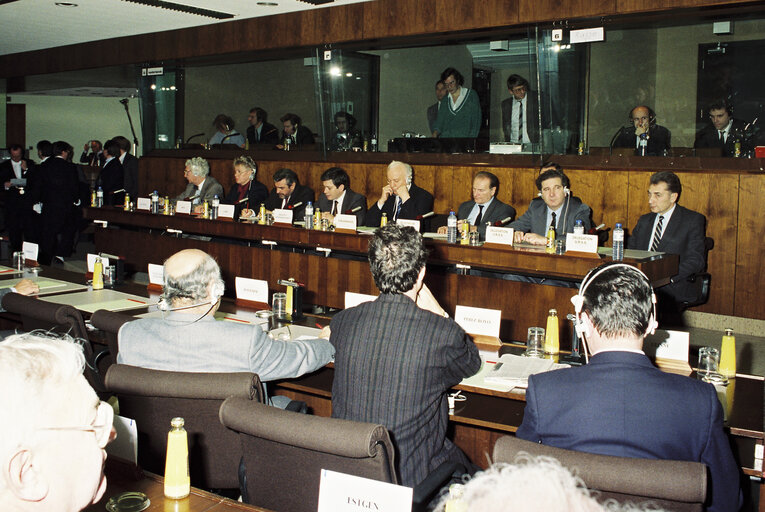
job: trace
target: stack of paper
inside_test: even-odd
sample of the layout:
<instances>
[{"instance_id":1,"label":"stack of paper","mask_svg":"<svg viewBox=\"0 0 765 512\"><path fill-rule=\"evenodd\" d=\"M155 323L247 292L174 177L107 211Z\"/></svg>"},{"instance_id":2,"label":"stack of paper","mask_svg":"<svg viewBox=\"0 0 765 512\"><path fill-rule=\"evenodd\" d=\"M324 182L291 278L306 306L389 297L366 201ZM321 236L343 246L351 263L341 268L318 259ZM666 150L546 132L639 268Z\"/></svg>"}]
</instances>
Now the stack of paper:
<instances>
[{"instance_id":1,"label":"stack of paper","mask_svg":"<svg viewBox=\"0 0 765 512\"><path fill-rule=\"evenodd\" d=\"M533 374L540 373L552 370L568 367L570 365L554 363L551 359L544 359L506 354L500 357L500 361L491 369L485 375L484 380L488 383L497 383L508 384L518 388L526 388L528 384L528 377Z\"/></svg>"}]
</instances>

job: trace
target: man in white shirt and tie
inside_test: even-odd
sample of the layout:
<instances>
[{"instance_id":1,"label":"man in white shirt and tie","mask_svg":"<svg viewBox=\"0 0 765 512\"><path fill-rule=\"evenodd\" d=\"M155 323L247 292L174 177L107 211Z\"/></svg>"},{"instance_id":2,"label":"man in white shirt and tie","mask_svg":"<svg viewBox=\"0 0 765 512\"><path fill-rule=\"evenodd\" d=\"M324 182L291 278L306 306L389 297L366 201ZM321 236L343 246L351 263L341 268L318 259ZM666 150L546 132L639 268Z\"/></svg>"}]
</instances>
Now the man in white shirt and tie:
<instances>
[{"instance_id":1,"label":"man in white shirt and tie","mask_svg":"<svg viewBox=\"0 0 765 512\"><path fill-rule=\"evenodd\" d=\"M362 195L351 190L350 185L350 179L348 175L342 168L337 167L333 167L326 170L321 176L323 187L323 193L318 197L317 206L321 211L323 218L328 218L330 222L334 223L334 217L338 214L346 214L355 215L357 220L357 226L363 226L365 220L367 208L366 203L366 198Z\"/></svg>"},{"instance_id":2,"label":"man in white shirt and tie","mask_svg":"<svg viewBox=\"0 0 765 512\"><path fill-rule=\"evenodd\" d=\"M735 142L741 142L743 147L739 147L742 152L751 149L751 145L744 140L747 125L744 121L733 118L732 107L724 99L709 104L708 111L710 123L696 134L694 148L722 148L722 156L731 157L735 156Z\"/></svg>"},{"instance_id":3,"label":"man in white shirt and tie","mask_svg":"<svg viewBox=\"0 0 765 512\"><path fill-rule=\"evenodd\" d=\"M392 161L387 167L387 184L382 187L381 196L373 206L367 211L366 226L379 227L382 215L386 214L388 222L394 222L400 218L405 219L422 220L421 231L426 232L429 228L428 219L422 219L422 216L433 211L433 195L413 183L413 171L411 165L398 161Z\"/></svg>"},{"instance_id":4,"label":"man in white shirt and tie","mask_svg":"<svg viewBox=\"0 0 765 512\"><path fill-rule=\"evenodd\" d=\"M679 272L671 278L670 284L657 289L660 309L672 311L681 303L697 299L697 288L688 282L688 277L699 272L703 272L706 267L706 258L704 246L706 221L705 216L676 204L683 189L679 179L673 172L663 171L651 175L648 191L648 201L651 212L640 217L628 240L627 248L662 252L679 255Z\"/></svg>"},{"instance_id":5,"label":"man in white shirt and tie","mask_svg":"<svg viewBox=\"0 0 765 512\"><path fill-rule=\"evenodd\" d=\"M531 91L529 82L523 77L512 73L507 80L507 88L511 96L503 101L501 105L502 113L502 123L505 141L518 144L539 143L539 103L536 91ZM546 119L542 123L546 125Z\"/></svg>"}]
</instances>

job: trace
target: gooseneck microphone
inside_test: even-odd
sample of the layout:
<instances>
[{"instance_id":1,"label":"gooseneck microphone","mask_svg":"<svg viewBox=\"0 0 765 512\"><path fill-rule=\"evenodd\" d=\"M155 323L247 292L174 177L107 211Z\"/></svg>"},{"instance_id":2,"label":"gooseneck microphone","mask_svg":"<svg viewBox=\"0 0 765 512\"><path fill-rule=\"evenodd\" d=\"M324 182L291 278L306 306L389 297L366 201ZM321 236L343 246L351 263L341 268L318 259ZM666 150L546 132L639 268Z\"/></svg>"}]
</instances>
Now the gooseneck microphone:
<instances>
[{"instance_id":1,"label":"gooseneck microphone","mask_svg":"<svg viewBox=\"0 0 765 512\"><path fill-rule=\"evenodd\" d=\"M434 211L431 211L427 213L422 215L418 215L415 220L419 220L429 218L435 215Z\"/></svg>"},{"instance_id":2,"label":"gooseneck microphone","mask_svg":"<svg viewBox=\"0 0 765 512\"><path fill-rule=\"evenodd\" d=\"M352 209L347 210L346 209L345 214L353 214L361 210L362 206L360 205Z\"/></svg>"},{"instance_id":3,"label":"gooseneck microphone","mask_svg":"<svg viewBox=\"0 0 765 512\"><path fill-rule=\"evenodd\" d=\"M186 143L189 143L189 141L197 137L203 136L204 134L204 132L200 132L202 133L198 133L191 136L186 139Z\"/></svg>"},{"instance_id":4,"label":"gooseneck microphone","mask_svg":"<svg viewBox=\"0 0 765 512\"><path fill-rule=\"evenodd\" d=\"M512 216L510 216L505 218L494 222L493 225L494 226L501 226L511 221L512 220Z\"/></svg>"}]
</instances>

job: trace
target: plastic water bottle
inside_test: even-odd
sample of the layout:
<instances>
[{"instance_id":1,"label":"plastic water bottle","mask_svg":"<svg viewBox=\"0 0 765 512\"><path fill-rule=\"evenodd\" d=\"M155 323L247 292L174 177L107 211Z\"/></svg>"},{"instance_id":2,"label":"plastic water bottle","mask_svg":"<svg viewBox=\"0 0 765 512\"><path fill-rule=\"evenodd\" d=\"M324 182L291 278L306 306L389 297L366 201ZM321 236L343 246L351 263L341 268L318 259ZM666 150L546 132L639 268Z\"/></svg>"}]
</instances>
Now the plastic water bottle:
<instances>
[{"instance_id":1,"label":"plastic water bottle","mask_svg":"<svg viewBox=\"0 0 765 512\"><path fill-rule=\"evenodd\" d=\"M159 198L158 193L156 190L152 192L151 197L151 213L154 214L158 214L159 212Z\"/></svg>"},{"instance_id":2,"label":"plastic water bottle","mask_svg":"<svg viewBox=\"0 0 765 512\"><path fill-rule=\"evenodd\" d=\"M457 243L457 218L454 211L450 211L447 221L447 239L448 243Z\"/></svg>"},{"instance_id":3,"label":"plastic water bottle","mask_svg":"<svg viewBox=\"0 0 765 512\"><path fill-rule=\"evenodd\" d=\"M212 219L217 219L218 215L218 211L220 204L220 200L218 195L217 194L213 197L212 201L211 218Z\"/></svg>"},{"instance_id":4,"label":"plastic water bottle","mask_svg":"<svg viewBox=\"0 0 765 512\"><path fill-rule=\"evenodd\" d=\"M99 187L96 193L96 206L100 208L101 207L103 206L104 202L104 193L102 187Z\"/></svg>"},{"instance_id":5,"label":"plastic water bottle","mask_svg":"<svg viewBox=\"0 0 765 512\"><path fill-rule=\"evenodd\" d=\"M573 233L576 234L584 234L584 228L583 223L581 219L578 219L575 221L575 225L573 229Z\"/></svg>"},{"instance_id":6,"label":"plastic water bottle","mask_svg":"<svg viewBox=\"0 0 765 512\"><path fill-rule=\"evenodd\" d=\"M619 261L623 260L624 252L624 231L621 223L617 223L613 232L612 259L615 261Z\"/></svg>"},{"instance_id":7,"label":"plastic water bottle","mask_svg":"<svg viewBox=\"0 0 765 512\"><path fill-rule=\"evenodd\" d=\"M309 201L306 206L304 215L305 225L305 229L313 229L314 212L314 208L311 201Z\"/></svg>"}]
</instances>

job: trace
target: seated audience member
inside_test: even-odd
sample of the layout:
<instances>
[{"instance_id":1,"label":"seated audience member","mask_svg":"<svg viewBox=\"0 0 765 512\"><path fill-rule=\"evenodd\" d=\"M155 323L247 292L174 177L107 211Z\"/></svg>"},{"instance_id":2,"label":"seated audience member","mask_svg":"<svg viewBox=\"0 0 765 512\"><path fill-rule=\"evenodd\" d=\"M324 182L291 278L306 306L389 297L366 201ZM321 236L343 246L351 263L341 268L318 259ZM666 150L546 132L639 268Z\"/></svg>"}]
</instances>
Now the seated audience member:
<instances>
[{"instance_id":1,"label":"seated audience member","mask_svg":"<svg viewBox=\"0 0 765 512\"><path fill-rule=\"evenodd\" d=\"M509 509L509 503L513 512L592 512L608 510L624 510L620 507L603 507L591 496L583 481L552 457L520 455L513 464L495 463L486 470L478 472L463 484L458 484L462 493L457 509L466 512L495 512ZM449 497L448 493L435 508L439 512L445 512ZM638 510L636 507L628 510Z\"/></svg>"},{"instance_id":2,"label":"seated audience member","mask_svg":"<svg viewBox=\"0 0 765 512\"><path fill-rule=\"evenodd\" d=\"M266 209L270 211L279 208L293 210L293 220L302 220L307 202L314 202L314 191L310 188L299 183L299 179L297 175L293 170L286 168L282 168L275 172L273 176L274 186L265 202Z\"/></svg>"},{"instance_id":3,"label":"seated audience member","mask_svg":"<svg viewBox=\"0 0 765 512\"><path fill-rule=\"evenodd\" d=\"M482 117L479 98L475 90L464 87L464 78L459 71L454 68L450 67L442 71L441 78L447 90L447 96L440 102L438 113L432 137L457 138L476 138L480 130Z\"/></svg>"},{"instance_id":4,"label":"seated audience member","mask_svg":"<svg viewBox=\"0 0 765 512\"><path fill-rule=\"evenodd\" d=\"M7 293L16 293L27 296L32 295L39 293L39 286L33 281L27 278L23 278L17 283L14 286L6 288L0 288L0 301Z\"/></svg>"},{"instance_id":5,"label":"seated audience member","mask_svg":"<svg viewBox=\"0 0 765 512\"><path fill-rule=\"evenodd\" d=\"M0 417L0 501L3 511L77 512L100 500L106 489L106 479L103 473L106 444L115 437L112 426L113 410L109 404L101 402L84 377L85 359L81 346L69 338L50 338L31 333L9 336L0 345L0 407L3 413Z\"/></svg>"},{"instance_id":6,"label":"seated audience member","mask_svg":"<svg viewBox=\"0 0 765 512\"><path fill-rule=\"evenodd\" d=\"M630 111L629 120L632 126L620 128L612 147L635 148L635 155L654 156L664 156L670 149L671 134L668 129L656 123L656 115L648 106L638 106ZM645 145L645 151L641 148Z\"/></svg>"},{"instance_id":7,"label":"seated audience member","mask_svg":"<svg viewBox=\"0 0 765 512\"><path fill-rule=\"evenodd\" d=\"M729 157L735 156L735 142L742 143L741 151L751 150L747 143L744 139L746 135L747 126L744 121L733 118L731 106L724 99L710 104L708 108L708 112L710 123L696 133L694 148L721 148L722 156Z\"/></svg>"},{"instance_id":8,"label":"seated audience member","mask_svg":"<svg viewBox=\"0 0 765 512\"><path fill-rule=\"evenodd\" d=\"M240 156L233 161L234 175L234 183L222 203L236 205L234 218L245 217L251 217L255 215L261 204L265 202L268 195L268 190L263 184L256 180L257 165L249 156Z\"/></svg>"},{"instance_id":9,"label":"seated audience member","mask_svg":"<svg viewBox=\"0 0 765 512\"><path fill-rule=\"evenodd\" d=\"M644 338L656 328L653 290L647 277L634 267L623 263L612 263L595 268L583 280L579 294L571 298L591 357L588 365L543 373L529 377L523 421L517 432L519 438L561 448L605 455L641 458L694 461L706 464L710 475L707 498L707 511L735 511L740 507L739 471L723 428L723 413L714 386L696 379L663 372L654 366L642 351ZM576 390L574 400L566 391ZM636 391L647 400L636 399Z\"/></svg>"},{"instance_id":10,"label":"seated audience member","mask_svg":"<svg viewBox=\"0 0 765 512\"><path fill-rule=\"evenodd\" d=\"M435 126L441 101L447 94L446 88L442 80L439 79L435 84L435 93L437 101L433 105L429 106L426 113L429 127L429 133L433 133Z\"/></svg>"},{"instance_id":11,"label":"seated audience member","mask_svg":"<svg viewBox=\"0 0 765 512\"><path fill-rule=\"evenodd\" d=\"M375 227L380 226L380 221L383 213L387 215L388 222L394 222L400 218L416 220L425 214L432 212L434 200L432 194L419 187L413 183L413 171L411 165L398 161L392 161L387 168L387 184L382 189L381 196L373 206L367 211L366 222L367 226ZM427 232L427 218L423 223L422 230Z\"/></svg>"},{"instance_id":12,"label":"seated audience member","mask_svg":"<svg viewBox=\"0 0 765 512\"><path fill-rule=\"evenodd\" d=\"M463 220L467 219L470 223L470 230L479 232L481 240L485 239L486 225L501 221L510 222L515 216L516 212L514 208L502 202L495 197L499 187L499 180L495 174L485 171L479 171L474 178L472 188L473 200L462 203L459 207L457 213L458 219ZM447 233L447 226L441 226L437 231L442 234Z\"/></svg>"},{"instance_id":13,"label":"seated audience member","mask_svg":"<svg viewBox=\"0 0 765 512\"><path fill-rule=\"evenodd\" d=\"M213 125L217 131L209 140L209 145L220 144L229 144L244 148L245 142L244 136L234 129L235 124L232 118L224 114L218 114L213 121Z\"/></svg>"},{"instance_id":14,"label":"seated audience member","mask_svg":"<svg viewBox=\"0 0 765 512\"><path fill-rule=\"evenodd\" d=\"M330 222L334 222L334 216L339 213L344 214L352 214L356 216L357 220L357 226L363 226L367 210L366 205L366 198L362 195L355 192L350 188L350 179L348 175L342 168L336 167L331 167L322 174L321 178L324 189L317 202L316 206L321 209L322 218L328 218Z\"/></svg>"},{"instance_id":15,"label":"seated audience member","mask_svg":"<svg viewBox=\"0 0 765 512\"><path fill-rule=\"evenodd\" d=\"M183 192L174 198L175 201L184 200L190 200L196 208L201 208L201 204L205 201L211 201L216 195L221 199L223 196L223 187L215 178L209 175L210 170L208 162L204 159L200 157L194 157L185 162L184 176L189 183Z\"/></svg>"},{"instance_id":16,"label":"seated audience member","mask_svg":"<svg viewBox=\"0 0 765 512\"><path fill-rule=\"evenodd\" d=\"M4 204L5 225L9 235L12 251L20 251L23 245L25 229L29 223L32 213L32 206L29 200L25 195L25 187L14 185L11 180L21 179L30 180L34 172L35 165L33 161L23 157L25 149L19 144L10 144L10 159L0 163L0 182L2 186L0 194Z\"/></svg>"},{"instance_id":17,"label":"seated audience member","mask_svg":"<svg viewBox=\"0 0 765 512\"><path fill-rule=\"evenodd\" d=\"M326 339L318 339L287 341L271 339L258 325L216 321L215 316L225 289L219 266L211 256L197 249L179 251L164 262L164 289L160 308L164 313L163 318L144 318L125 323L118 333L119 352L118 363L153 369L190 372L252 372L258 374L262 382L299 376L324 366L332 359L334 350ZM280 401L276 405L285 406L289 400Z\"/></svg>"},{"instance_id":18,"label":"seated audience member","mask_svg":"<svg viewBox=\"0 0 765 512\"><path fill-rule=\"evenodd\" d=\"M130 153L132 145L126 137L122 136L117 136L112 139L118 143L120 155L119 158L124 170L124 187L127 193L134 202L137 197L139 192L138 176L138 159Z\"/></svg>"},{"instance_id":19,"label":"seated audience member","mask_svg":"<svg viewBox=\"0 0 765 512\"><path fill-rule=\"evenodd\" d=\"M460 326L450 319L423 283L427 253L420 234L412 228L390 224L377 230L370 241L368 254L371 272L381 295L375 300L340 312L332 319L330 341L336 350L335 373L332 391L332 417L383 424L389 431L397 449L396 463L402 485L415 486L444 461L460 462L470 466L466 457L446 436L448 421L447 391L464 378L477 373L481 363L476 346Z\"/></svg>"},{"instance_id":20,"label":"seated audience member","mask_svg":"<svg viewBox=\"0 0 765 512\"><path fill-rule=\"evenodd\" d=\"M83 164L96 167L101 167L103 164L105 159L102 153L102 143L98 140L91 140L86 143L83 148L84 149L79 160Z\"/></svg>"},{"instance_id":21,"label":"seated audience member","mask_svg":"<svg viewBox=\"0 0 765 512\"><path fill-rule=\"evenodd\" d=\"M670 278L670 284L658 288L659 304L663 312L666 308L672 311L681 302L697 300L697 288L687 280L689 276L703 271L706 267L706 258L704 246L706 221L705 216L676 204L682 191L681 182L676 174L663 170L652 175L648 189L648 201L651 212L640 217L627 242L627 248L656 251L680 255L678 273Z\"/></svg>"},{"instance_id":22,"label":"seated audience member","mask_svg":"<svg viewBox=\"0 0 765 512\"><path fill-rule=\"evenodd\" d=\"M275 145L279 143L279 133L277 128L273 125L267 122L267 112L259 107L253 107L249 113L248 120L250 124L247 129L247 139L250 145L262 144Z\"/></svg>"},{"instance_id":23,"label":"seated audience member","mask_svg":"<svg viewBox=\"0 0 765 512\"><path fill-rule=\"evenodd\" d=\"M124 201L124 169L119 159L120 155L120 147L118 142L111 139L104 144L103 154L105 158L104 165L97 179L96 187L102 187L104 195L104 205L121 205Z\"/></svg>"},{"instance_id":24,"label":"seated audience member","mask_svg":"<svg viewBox=\"0 0 765 512\"><path fill-rule=\"evenodd\" d=\"M335 131L330 139L329 148L330 151L348 151L354 148L363 148L363 141L361 133L355 127L357 122L355 117L344 111L340 111L335 114L334 119Z\"/></svg>"},{"instance_id":25,"label":"seated audience member","mask_svg":"<svg viewBox=\"0 0 765 512\"><path fill-rule=\"evenodd\" d=\"M290 147L296 147L314 144L315 140L312 131L308 128L302 125L302 121L300 117L292 113L288 113L281 117L281 121L283 124L283 130L280 143L276 148L283 149L288 138Z\"/></svg>"},{"instance_id":26,"label":"seated audience member","mask_svg":"<svg viewBox=\"0 0 765 512\"><path fill-rule=\"evenodd\" d=\"M533 199L525 213L518 219L507 226L515 229L514 238L515 243L523 242L538 245L546 245L546 234L549 226L555 226L556 237L560 238L572 232L577 220L581 220L586 233L591 227L590 217L591 213L590 207L582 202L579 198L572 196L570 189L570 181L559 165L551 162L542 165L541 172L535 181L540 197Z\"/></svg>"}]
</instances>

